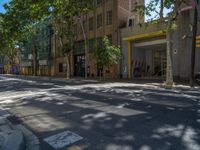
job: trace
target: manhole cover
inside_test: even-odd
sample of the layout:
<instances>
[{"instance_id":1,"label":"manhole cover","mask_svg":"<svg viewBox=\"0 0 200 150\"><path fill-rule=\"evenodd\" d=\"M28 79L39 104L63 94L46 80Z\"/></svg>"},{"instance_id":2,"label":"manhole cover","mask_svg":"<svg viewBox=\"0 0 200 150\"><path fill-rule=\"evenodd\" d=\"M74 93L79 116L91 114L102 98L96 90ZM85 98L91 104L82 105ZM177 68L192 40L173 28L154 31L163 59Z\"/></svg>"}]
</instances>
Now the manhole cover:
<instances>
[{"instance_id":1,"label":"manhole cover","mask_svg":"<svg viewBox=\"0 0 200 150\"><path fill-rule=\"evenodd\" d=\"M84 138L72 132L68 131L64 131L64 132L48 137L43 140L46 142L54 148L57 149L63 148L78 141L83 139Z\"/></svg>"}]
</instances>

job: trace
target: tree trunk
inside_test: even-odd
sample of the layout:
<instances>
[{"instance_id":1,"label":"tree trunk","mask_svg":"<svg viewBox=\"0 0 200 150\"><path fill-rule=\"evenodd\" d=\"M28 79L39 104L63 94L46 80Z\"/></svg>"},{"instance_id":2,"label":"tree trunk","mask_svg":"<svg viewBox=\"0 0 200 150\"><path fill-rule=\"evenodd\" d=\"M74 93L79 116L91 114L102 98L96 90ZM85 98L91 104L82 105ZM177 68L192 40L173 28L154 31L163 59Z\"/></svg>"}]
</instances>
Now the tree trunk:
<instances>
[{"instance_id":1,"label":"tree trunk","mask_svg":"<svg viewBox=\"0 0 200 150\"><path fill-rule=\"evenodd\" d=\"M102 70L100 68L100 82L102 79Z\"/></svg>"},{"instance_id":2,"label":"tree trunk","mask_svg":"<svg viewBox=\"0 0 200 150\"><path fill-rule=\"evenodd\" d=\"M167 63L166 78L165 87L168 88L172 88L173 84L173 75L172 71L173 73L172 62L171 50L172 48L171 36L171 32L169 29L167 32Z\"/></svg>"},{"instance_id":3,"label":"tree trunk","mask_svg":"<svg viewBox=\"0 0 200 150\"><path fill-rule=\"evenodd\" d=\"M67 77L65 78L70 79L71 75L70 62L70 55L68 53L67 58L67 65L66 63L67 71Z\"/></svg>"},{"instance_id":4,"label":"tree trunk","mask_svg":"<svg viewBox=\"0 0 200 150\"><path fill-rule=\"evenodd\" d=\"M197 10L195 7L194 11L194 15L193 28L193 32L192 43L191 58L191 65L190 80L190 86L193 87L194 85L195 68L195 60L196 46L196 42L197 28L197 22L198 24L197 19Z\"/></svg>"},{"instance_id":5,"label":"tree trunk","mask_svg":"<svg viewBox=\"0 0 200 150\"><path fill-rule=\"evenodd\" d=\"M160 2L160 11L159 16L160 14L160 20L163 21L163 17L164 5L164 1L162 0Z\"/></svg>"},{"instance_id":6,"label":"tree trunk","mask_svg":"<svg viewBox=\"0 0 200 150\"><path fill-rule=\"evenodd\" d=\"M66 70L67 68L66 72L67 70L66 74L66 78L69 79L70 79L70 71L69 73L70 69L70 65L69 60L70 59L68 53L66 56ZM59 40L60 46L62 49L64 45L63 43L63 40L61 36L59 36ZM62 51L62 53L63 53L63 52Z\"/></svg>"},{"instance_id":7,"label":"tree trunk","mask_svg":"<svg viewBox=\"0 0 200 150\"><path fill-rule=\"evenodd\" d=\"M35 39L34 40L34 41L33 45L34 43L33 48L33 75L36 76L37 76L37 52L35 43Z\"/></svg>"}]
</instances>

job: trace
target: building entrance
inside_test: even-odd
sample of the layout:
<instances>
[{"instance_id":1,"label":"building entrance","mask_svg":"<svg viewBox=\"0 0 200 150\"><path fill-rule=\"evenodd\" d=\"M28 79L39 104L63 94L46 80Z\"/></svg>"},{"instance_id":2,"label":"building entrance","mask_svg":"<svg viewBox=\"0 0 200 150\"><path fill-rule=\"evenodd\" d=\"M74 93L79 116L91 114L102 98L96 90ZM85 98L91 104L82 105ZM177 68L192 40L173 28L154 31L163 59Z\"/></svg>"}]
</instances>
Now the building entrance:
<instances>
[{"instance_id":1,"label":"building entrance","mask_svg":"<svg viewBox=\"0 0 200 150\"><path fill-rule=\"evenodd\" d=\"M164 79L166 75L166 65L167 67L166 58L166 43L147 45L143 46L145 45L141 43L137 44L136 43L134 49L133 47L132 56L132 77L135 78L157 79ZM151 44L153 42L149 43Z\"/></svg>"},{"instance_id":2,"label":"building entrance","mask_svg":"<svg viewBox=\"0 0 200 150\"><path fill-rule=\"evenodd\" d=\"M85 76L85 55L75 55L74 58L74 76L83 77Z\"/></svg>"}]
</instances>

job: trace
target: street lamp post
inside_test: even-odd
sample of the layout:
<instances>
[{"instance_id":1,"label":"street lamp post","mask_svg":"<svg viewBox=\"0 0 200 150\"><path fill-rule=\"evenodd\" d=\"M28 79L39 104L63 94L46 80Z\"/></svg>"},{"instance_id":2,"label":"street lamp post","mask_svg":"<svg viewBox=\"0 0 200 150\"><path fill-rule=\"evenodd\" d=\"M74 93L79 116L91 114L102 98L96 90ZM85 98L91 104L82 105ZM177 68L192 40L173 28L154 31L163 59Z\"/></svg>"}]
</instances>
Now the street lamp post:
<instances>
[{"instance_id":1,"label":"street lamp post","mask_svg":"<svg viewBox=\"0 0 200 150\"><path fill-rule=\"evenodd\" d=\"M85 51L85 79L87 79L87 42L85 30L83 24L83 23L80 16L79 18L78 16L78 21L79 19L81 27L83 34L84 39Z\"/></svg>"}]
</instances>

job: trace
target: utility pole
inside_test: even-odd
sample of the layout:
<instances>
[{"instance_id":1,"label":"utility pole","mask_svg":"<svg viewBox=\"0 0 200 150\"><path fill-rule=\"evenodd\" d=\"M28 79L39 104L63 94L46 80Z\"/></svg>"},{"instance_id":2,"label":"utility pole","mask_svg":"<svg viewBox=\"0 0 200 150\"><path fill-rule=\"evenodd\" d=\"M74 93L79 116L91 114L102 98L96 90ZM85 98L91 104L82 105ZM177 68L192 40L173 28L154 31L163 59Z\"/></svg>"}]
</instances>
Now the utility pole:
<instances>
[{"instance_id":1,"label":"utility pole","mask_svg":"<svg viewBox=\"0 0 200 150\"><path fill-rule=\"evenodd\" d=\"M196 41L197 27L197 9L194 9L194 14L193 29L193 34L192 43L191 58L191 65L190 80L190 86L193 87L194 85L194 80L195 66L195 61L196 47Z\"/></svg>"},{"instance_id":2,"label":"utility pole","mask_svg":"<svg viewBox=\"0 0 200 150\"><path fill-rule=\"evenodd\" d=\"M87 42L85 30L83 24L81 17L78 17L78 18L80 22L81 27L83 34L84 39L85 53L85 79L87 79L87 60L88 62L87 55Z\"/></svg>"},{"instance_id":3,"label":"utility pole","mask_svg":"<svg viewBox=\"0 0 200 150\"><path fill-rule=\"evenodd\" d=\"M191 58L191 65L190 80L190 86L193 87L194 85L195 68L195 63L196 47L196 38L197 32L198 16L198 10L199 10L198 8L199 0L194 0L196 8L195 6L194 11L193 27L192 30L193 34L192 39L192 43Z\"/></svg>"}]
</instances>

